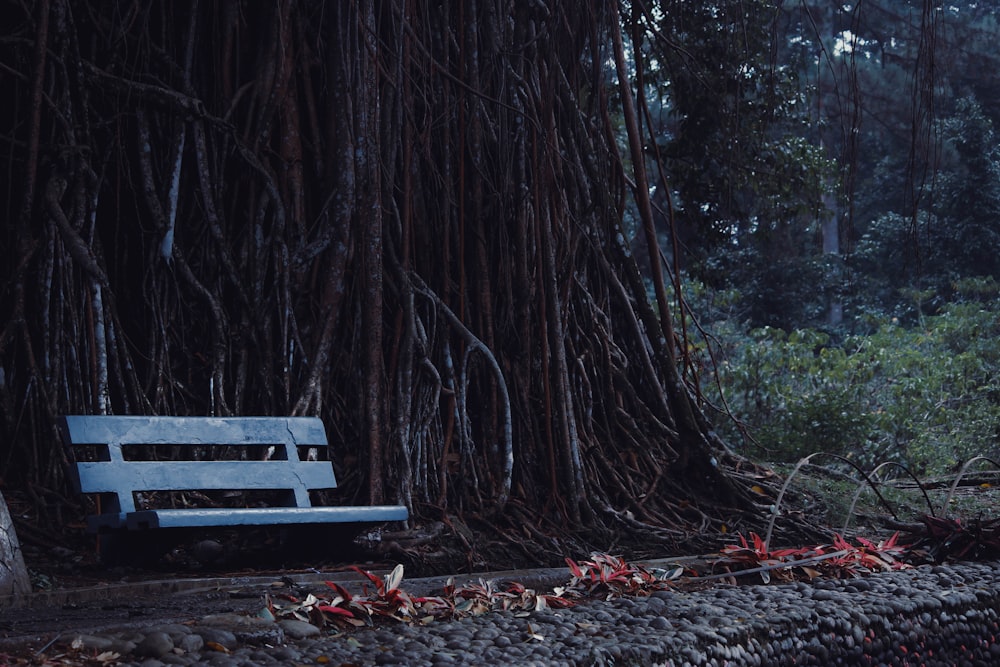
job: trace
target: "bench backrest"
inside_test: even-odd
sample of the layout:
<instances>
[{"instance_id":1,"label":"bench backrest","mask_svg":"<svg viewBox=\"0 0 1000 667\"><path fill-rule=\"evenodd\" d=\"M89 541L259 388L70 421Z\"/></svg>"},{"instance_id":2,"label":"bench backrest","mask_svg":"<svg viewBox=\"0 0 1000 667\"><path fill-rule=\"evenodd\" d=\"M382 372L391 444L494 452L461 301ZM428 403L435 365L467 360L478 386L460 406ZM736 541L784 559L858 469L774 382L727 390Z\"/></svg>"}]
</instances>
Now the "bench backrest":
<instances>
[{"instance_id":1,"label":"bench backrest","mask_svg":"<svg viewBox=\"0 0 1000 667\"><path fill-rule=\"evenodd\" d=\"M327 460L312 461L300 459L297 447L304 446L323 448L327 446L325 429L321 419L306 417L246 417L230 418L142 416L64 416L59 427L64 441L68 447L99 445L101 461L78 461L75 467L77 491L83 493L115 494L118 508L103 507L104 511L135 512L133 492L244 489L286 490L288 506L311 507L309 491L336 488L337 484L331 462ZM122 447L128 445L171 445L179 447L215 448L233 446L260 446L260 456L252 460L205 460L143 461L125 460ZM276 448L266 461L265 452L270 447Z\"/></svg>"}]
</instances>

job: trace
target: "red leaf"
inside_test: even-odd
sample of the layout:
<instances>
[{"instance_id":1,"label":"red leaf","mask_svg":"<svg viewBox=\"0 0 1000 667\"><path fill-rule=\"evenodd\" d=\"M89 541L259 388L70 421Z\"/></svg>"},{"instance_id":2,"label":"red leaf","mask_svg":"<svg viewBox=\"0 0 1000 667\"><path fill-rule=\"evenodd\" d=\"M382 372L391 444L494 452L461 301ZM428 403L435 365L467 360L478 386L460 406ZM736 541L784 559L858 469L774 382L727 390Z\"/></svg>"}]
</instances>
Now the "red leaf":
<instances>
[{"instance_id":1,"label":"red leaf","mask_svg":"<svg viewBox=\"0 0 1000 667\"><path fill-rule=\"evenodd\" d=\"M565 598L548 595L540 596L545 599L547 605L552 608L567 608L575 606L576 603Z\"/></svg>"},{"instance_id":2,"label":"red leaf","mask_svg":"<svg viewBox=\"0 0 1000 667\"><path fill-rule=\"evenodd\" d=\"M353 598L352 594L344 588L335 582L329 581L325 581L324 583L341 597L342 597L348 602L352 600Z\"/></svg>"},{"instance_id":3,"label":"red leaf","mask_svg":"<svg viewBox=\"0 0 1000 667\"><path fill-rule=\"evenodd\" d=\"M371 573L356 566L351 566L351 569L366 577L371 582L375 584L376 588L380 595L384 593L385 584L381 578Z\"/></svg>"},{"instance_id":4,"label":"red leaf","mask_svg":"<svg viewBox=\"0 0 1000 667\"><path fill-rule=\"evenodd\" d=\"M565 560L573 576L580 579L584 578L583 572L577 563L567 557Z\"/></svg>"},{"instance_id":5,"label":"red leaf","mask_svg":"<svg viewBox=\"0 0 1000 667\"><path fill-rule=\"evenodd\" d=\"M341 607L337 607L329 605L321 605L317 607L322 612L354 618L354 614L349 610Z\"/></svg>"}]
</instances>

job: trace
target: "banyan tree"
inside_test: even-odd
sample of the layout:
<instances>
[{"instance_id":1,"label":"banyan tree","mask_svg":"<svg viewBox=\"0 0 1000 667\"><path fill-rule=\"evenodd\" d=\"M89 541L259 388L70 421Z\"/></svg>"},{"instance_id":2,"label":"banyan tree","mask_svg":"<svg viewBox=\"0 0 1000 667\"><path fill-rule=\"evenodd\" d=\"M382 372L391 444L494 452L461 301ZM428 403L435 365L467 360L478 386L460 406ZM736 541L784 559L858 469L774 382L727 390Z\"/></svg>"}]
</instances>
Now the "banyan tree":
<instances>
[{"instance_id":1,"label":"banyan tree","mask_svg":"<svg viewBox=\"0 0 1000 667\"><path fill-rule=\"evenodd\" d=\"M68 499L64 455L53 427L59 414L319 415L330 432L331 458L351 501L405 502L416 522L442 520L504 527L499 539L609 546L635 536L676 545L723 522L736 527L751 505L728 469L733 457L714 435L683 369L684 333L671 326L680 301L657 245L657 225L643 164L642 99L631 82L640 64L632 56L645 6L596 0L475 0L435 3L406 0L248 0L88 3L42 0L4 3L0 67L4 154L0 360L1 472L8 488L22 489L45 517ZM638 235L623 226L627 209L637 212ZM656 261L639 266L631 246Z\"/></svg>"}]
</instances>

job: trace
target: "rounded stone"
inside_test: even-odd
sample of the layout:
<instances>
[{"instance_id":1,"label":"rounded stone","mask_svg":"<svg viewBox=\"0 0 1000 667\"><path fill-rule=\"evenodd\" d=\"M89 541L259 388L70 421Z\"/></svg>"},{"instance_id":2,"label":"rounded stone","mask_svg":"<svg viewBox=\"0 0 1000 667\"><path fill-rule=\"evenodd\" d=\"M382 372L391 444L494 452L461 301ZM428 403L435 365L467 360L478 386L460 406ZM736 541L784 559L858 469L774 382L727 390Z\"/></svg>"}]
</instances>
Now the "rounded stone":
<instances>
[{"instance_id":1,"label":"rounded stone","mask_svg":"<svg viewBox=\"0 0 1000 667\"><path fill-rule=\"evenodd\" d=\"M318 627L309 623L295 619L285 619L277 622L277 624L284 632L289 637L295 639L302 639L319 635L320 631Z\"/></svg>"},{"instance_id":2,"label":"rounded stone","mask_svg":"<svg viewBox=\"0 0 1000 667\"><path fill-rule=\"evenodd\" d=\"M293 647L289 646L282 646L272 649L269 653L274 659L279 661L296 662L300 661L302 658L301 653Z\"/></svg>"},{"instance_id":3,"label":"rounded stone","mask_svg":"<svg viewBox=\"0 0 1000 667\"><path fill-rule=\"evenodd\" d=\"M201 626L194 629L195 634L200 635L206 645L216 644L226 649L235 649L238 644L237 639L234 633L225 629L208 626Z\"/></svg>"},{"instance_id":4,"label":"rounded stone","mask_svg":"<svg viewBox=\"0 0 1000 667\"><path fill-rule=\"evenodd\" d=\"M73 643L83 648L98 651L106 651L112 646L112 638L96 635L80 635L74 638Z\"/></svg>"},{"instance_id":5,"label":"rounded stone","mask_svg":"<svg viewBox=\"0 0 1000 667\"><path fill-rule=\"evenodd\" d=\"M645 611L652 611L658 613L663 611L667 605L667 601L661 598L648 597L642 603Z\"/></svg>"},{"instance_id":6,"label":"rounded stone","mask_svg":"<svg viewBox=\"0 0 1000 667\"><path fill-rule=\"evenodd\" d=\"M176 642L176 646L187 653L200 651L204 646L204 640L202 636L195 634L187 634L183 636Z\"/></svg>"},{"instance_id":7,"label":"rounded stone","mask_svg":"<svg viewBox=\"0 0 1000 667\"><path fill-rule=\"evenodd\" d=\"M635 610L638 605L634 600L627 598L616 598L611 601L611 604L627 612Z\"/></svg>"},{"instance_id":8,"label":"rounded stone","mask_svg":"<svg viewBox=\"0 0 1000 667\"><path fill-rule=\"evenodd\" d=\"M496 628L489 627L478 629L473 636L474 639L479 640L493 640L498 637L500 633Z\"/></svg>"},{"instance_id":9,"label":"rounded stone","mask_svg":"<svg viewBox=\"0 0 1000 667\"><path fill-rule=\"evenodd\" d=\"M542 661L546 663L550 663L552 655L552 649L548 646L540 643L536 643L531 647L530 658Z\"/></svg>"},{"instance_id":10,"label":"rounded stone","mask_svg":"<svg viewBox=\"0 0 1000 667\"><path fill-rule=\"evenodd\" d=\"M652 620L649 625L650 628L656 630L668 630L672 627L670 622L662 616L658 616Z\"/></svg>"},{"instance_id":11,"label":"rounded stone","mask_svg":"<svg viewBox=\"0 0 1000 667\"><path fill-rule=\"evenodd\" d=\"M165 663L159 659L150 657L137 664L140 667L165 667Z\"/></svg>"},{"instance_id":12,"label":"rounded stone","mask_svg":"<svg viewBox=\"0 0 1000 667\"><path fill-rule=\"evenodd\" d=\"M389 651L377 655L374 661L376 665L385 665L408 664L411 662L404 656L401 656Z\"/></svg>"},{"instance_id":13,"label":"rounded stone","mask_svg":"<svg viewBox=\"0 0 1000 667\"><path fill-rule=\"evenodd\" d=\"M179 623L170 623L153 626L148 628L149 633L150 632L154 631L167 633L168 635L175 636L186 635L191 634L192 630L189 626Z\"/></svg>"},{"instance_id":14,"label":"rounded stone","mask_svg":"<svg viewBox=\"0 0 1000 667\"><path fill-rule=\"evenodd\" d=\"M159 658L164 655L173 650L175 644L168 634L164 632L155 631L149 633L138 643L133 651L137 656Z\"/></svg>"},{"instance_id":15,"label":"rounded stone","mask_svg":"<svg viewBox=\"0 0 1000 667\"><path fill-rule=\"evenodd\" d=\"M223 653L214 653L203 659L203 663L217 667L237 667L241 661L231 655Z\"/></svg>"}]
</instances>

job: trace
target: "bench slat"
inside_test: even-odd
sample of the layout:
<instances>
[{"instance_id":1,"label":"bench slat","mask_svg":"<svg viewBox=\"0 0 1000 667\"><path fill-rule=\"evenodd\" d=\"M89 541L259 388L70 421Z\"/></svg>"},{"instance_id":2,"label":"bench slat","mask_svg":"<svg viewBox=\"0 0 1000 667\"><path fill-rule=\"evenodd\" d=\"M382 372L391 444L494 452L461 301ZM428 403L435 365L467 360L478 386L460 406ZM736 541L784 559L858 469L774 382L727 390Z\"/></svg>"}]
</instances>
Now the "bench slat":
<instances>
[{"instance_id":1,"label":"bench slat","mask_svg":"<svg viewBox=\"0 0 1000 667\"><path fill-rule=\"evenodd\" d=\"M288 418L256 417L223 418L205 417L191 418L163 416L89 416L71 415L63 418L64 440L75 445L119 443L123 444L172 445L266 445L288 443L303 446L327 446L325 426L319 418Z\"/></svg>"},{"instance_id":2,"label":"bench slat","mask_svg":"<svg viewBox=\"0 0 1000 667\"><path fill-rule=\"evenodd\" d=\"M79 462L77 466L80 479L81 493L114 493L131 495L132 491L173 491L192 490L297 489L312 490L336 488L337 484L329 461L304 462L276 461L172 461L166 462L130 461L105 461L101 462Z\"/></svg>"},{"instance_id":3,"label":"bench slat","mask_svg":"<svg viewBox=\"0 0 1000 667\"><path fill-rule=\"evenodd\" d=\"M234 526L290 525L320 523L375 523L407 520L408 512L404 506L357 506L350 507L273 508L207 509L159 510L138 511L127 515L127 525L129 529Z\"/></svg>"}]
</instances>

